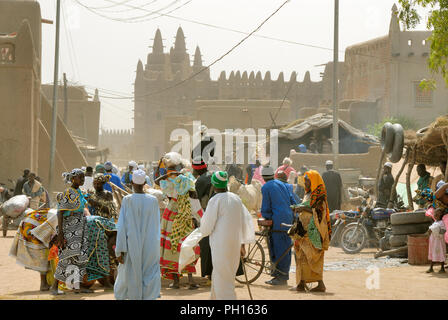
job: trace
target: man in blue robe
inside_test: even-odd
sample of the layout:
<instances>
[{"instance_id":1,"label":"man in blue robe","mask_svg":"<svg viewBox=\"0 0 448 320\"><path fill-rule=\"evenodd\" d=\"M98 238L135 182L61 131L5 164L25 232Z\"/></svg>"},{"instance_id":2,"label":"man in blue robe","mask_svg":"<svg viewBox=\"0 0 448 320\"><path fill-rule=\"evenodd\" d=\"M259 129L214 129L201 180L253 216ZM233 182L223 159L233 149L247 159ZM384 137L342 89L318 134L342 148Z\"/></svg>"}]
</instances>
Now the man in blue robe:
<instances>
[{"instance_id":1,"label":"man in blue robe","mask_svg":"<svg viewBox=\"0 0 448 320\"><path fill-rule=\"evenodd\" d=\"M286 231L289 229L281 225L282 223L289 224L293 224L293 212L289 205L297 204L291 193L283 182L274 179L274 170L270 167L265 167L262 171L263 178L266 182L261 189L262 195L262 202L261 213L263 218L273 220L273 231L269 239L270 258L272 263L276 263L283 254L292 244L292 240L286 232L275 232L278 231ZM287 253L278 263L274 272L272 273L273 279L266 281L267 284L274 285L286 285L289 278L289 274L291 262L291 250L289 249Z\"/></svg>"},{"instance_id":2,"label":"man in blue robe","mask_svg":"<svg viewBox=\"0 0 448 320\"><path fill-rule=\"evenodd\" d=\"M104 175L108 175L110 176L110 180L108 180L120 188L124 190L124 188L122 184L119 176L113 173L113 166L112 162L108 161L104 163L104 167L106 171L106 174ZM105 183L103 189L112 192L112 188L110 184L108 182L106 183Z\"/></svg>"},{"instance_id":3,"label":"man in blue robe","mask_svg":"<svg viewBox=\"0 0 448 320\"><path fill-rule=\"evenodd\" d=\"M161 283L160 264L160 213L157 199L154 196L144 193L143 188L145 181L145 172L141 170L134 170L132 178L134 193L123 198L121 206L120 214L117 225L117 237L115 253L119 262L117 278L114 287L114 293L117 300L131 299L132 300L154 300L160 297Z\"/></svg>"}]
</instances>

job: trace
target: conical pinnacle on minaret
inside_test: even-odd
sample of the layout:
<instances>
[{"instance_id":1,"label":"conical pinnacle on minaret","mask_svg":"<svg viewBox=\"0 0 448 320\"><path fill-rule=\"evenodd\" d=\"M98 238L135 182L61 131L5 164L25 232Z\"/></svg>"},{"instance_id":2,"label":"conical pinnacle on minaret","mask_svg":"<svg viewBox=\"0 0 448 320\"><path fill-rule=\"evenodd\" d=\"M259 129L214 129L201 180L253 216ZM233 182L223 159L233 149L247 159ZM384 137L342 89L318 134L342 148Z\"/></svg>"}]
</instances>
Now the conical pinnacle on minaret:
<instances>
[{"instance_id":1,"label":"conical pinnacle on minaret","mask_svg":"<svg viewBox=\"0 0 448 320\"><path fill-rule=\"evenodd\" d=\"M179 27L177 31L174 48L175 51L182 52L186 52L185 36L181 27Z\"/></svg>"},{"instance_id":2,"label":"conical pinnacle on minaret","mask_svg":"<svg viewBox=\"0 0 448 320\"><path fill-rule=\"evenodd\" d=\"M305 74L303 83L304 82L308 82L307 83L311 82L310 76L310 72L308 70Z\"/></svg>"},{"instance_id":3,"label":"conical pinnacle on minaret","mask_svg":"<svg viewBox=\"0 0 448 320\"><path fill-rule=\"evenodd\" d=\"M142 75L144 72L143 64L141 60L139 59L137 66L137 71L136 69L137 77Z\"/></svg>"},{"instance_id":4,"label":"conical pinnacle on minaret","mask_svg":"<svg viewBox=\"0 0 448 320\"><path fill-rule=\"evenodd\" d=\"M99 102L100 101L99 98L99 93L98 89L95 89L95 93L93 101L95 102Z\"/></svg>"},{"instance_id":5,"label":"conical pinnacle on minaret","mask_svg":"<svg viewBox=\"0 0 448 320\"><path fill-rule=\"evenodd\" d=\"M160 29L158 28L155 35L152 48L152 53L157 54L163 54L163 42Z\"/></svg>"},{"instance_id":6,"label":"conical pinnacle on minaret","mask_svg":"<svg viewBox=\"0 0 448 320\"><path fill-rule=\"evenodd\" d=\"M195 51L194 58L193 66L196 67L201 67L203 66L202 61L202 57L199 46L197 46Z\"/></svg>"}]
</instances>

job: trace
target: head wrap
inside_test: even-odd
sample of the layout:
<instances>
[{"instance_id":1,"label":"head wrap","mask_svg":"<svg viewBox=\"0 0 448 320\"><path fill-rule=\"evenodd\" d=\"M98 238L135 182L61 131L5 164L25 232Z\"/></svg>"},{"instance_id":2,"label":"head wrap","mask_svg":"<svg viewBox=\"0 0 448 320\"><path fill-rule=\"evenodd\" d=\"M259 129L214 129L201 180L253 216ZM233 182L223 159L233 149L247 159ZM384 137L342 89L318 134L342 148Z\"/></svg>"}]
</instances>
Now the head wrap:
<instances>
[{"instance_id":1,"label":"head wrap","mask_svg":"<svg viewBox=\"0 0 448 320\"><path fill-rule=\"evenodd\" d=\"M110 175L105 175L101 173L97 173L94 177L94 182L98 182L102 184L104 184L108 182L109 182L110 178Z\"/></svg>"},{"instance_id":2,"label":"head wrap","mask_svg":"<svg viewBox=\"0 0 448 320\"><path fill-rule=\"evenodd\" d=\"M302 153L306 153L307 151L307 149L305 145L304 144L300 144L298 147L300 152Z\"/></svg>"},{"instance_id":3,"label":"head wrap","mask_svg":"<svg viewBox=\"0 0 448 320\"><path fill-rule=\"evenodd\" d=\"M326 212L327 224L329 235L331 235L331 223L329 213L329 209L327 199L327 193L324 182L321 176L316 170L310 170L305 173L305 177L309 179L311 183L310 189L305 192L311 192L310 199L310 207L315 208L319 200L325 201L326 205Z\"/></svg>"},{"instance_id":4,"label":"head wrap","mask_svg":"<svg viewBox=\"0 0 448 320\"><path fill-rule=\"evenodd\" d=\"M106 171L109 171L113 169L113 166L111 161L107 161L104 163L104 167Z\"/></svg>"},{"instance_id":5,"label":"head wrap","mask_svg":"<svg viewBox=\"0 0 448 320\"><path fill-rule=\"evenodd\" d=\"M392 166L393 166L391 162L387 162L383 165L386 167L392 168Z\"/></svg>"},{"instance_id":6,"label":"head wrap","mask_svg":"<svg viewBox=\"0 0 448 320\"><path fill-rule=\"evenodd\" d=\"M211 180L212 185L216 188L221 189L225 189L227 188L228 180L228 176L227 172L223 171L218 171L213 173Z\"/></svg>"},{"instance_id":7,"label":"head wrap","mask_svg":"<svg viewBox=\"0 0 448 320\"><path fill-rule=\"evenodd\" d=\"M62 175L63 178L65 183L70 183L72 179L85 173L84 172L84 171L78 168L76 168L69 172L64 172Z\"/></svg>"},{"instance_id":8,"label":"head wrap","mask_svg":"<svg viewBox=\"0 0 448 320\"><path fill-rule=\"evenodd\" d=\"M138 166L136 162L134 161L129 161L128 166L132 167L133 169L137 169Z\"/></svg>"},{"instance_id":9,"label":"head wrap","mask_svg":"<svg viewBox=\"0 0 448 320\"><path fill-rule=\"evenodd\" d=\"M139 169L144 171L145 169L144 165L142 164L143 165L138 165L138 169Z\"/></svg>"},{"instance_id":10,"label":"head wrap","mask_svg":"<svg viewBox=\"0 0 448 320\"><path fill-rule=\"evenodd\" d=\"M146 180L146 174L143 170L139 169L135 170L134 170L132 174L132 182L138 185L142 185L145 184Z\"/></svg>"},{"instance_id":11,"label":"head wrap","mask_svg":"<svg viewBox=\"0 0 448 320\"><path fill-rule=\"evenodd\" d=\"M327 160L325 164L326 166L331 165L333 165L333 161L331 160Z\"/></svg>"},{"instance_id":12,"label":"head wrap","mask_svg":"<svg viewBox=\"0 0 448 320\"><path fill-rule=\"evenodd\" d=\"M98 172L101 170L105 170L105 169L104 165L100 164L99 164L95 167L95 171Z\"/></svg>"}]
</instances>

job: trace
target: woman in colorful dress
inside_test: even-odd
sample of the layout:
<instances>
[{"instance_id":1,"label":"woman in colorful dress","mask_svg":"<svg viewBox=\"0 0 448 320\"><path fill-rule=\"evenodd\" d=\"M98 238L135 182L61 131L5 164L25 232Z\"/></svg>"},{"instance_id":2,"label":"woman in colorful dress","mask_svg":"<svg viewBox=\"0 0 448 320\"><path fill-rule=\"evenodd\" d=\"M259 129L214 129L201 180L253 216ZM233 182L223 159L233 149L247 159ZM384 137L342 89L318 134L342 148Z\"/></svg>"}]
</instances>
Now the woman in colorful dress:
<instances>
[{"instance_id":1,"label":"woman in colorful dress","mask_svg":"<svg viewBox=\"0 0 448 320\"><path fill-rule=\"evenodd\" d=\"M162 277L173 281L169 288L179 289L179 281L183 273L188 273L189 289L195 289L199 287L194 283L192 274L196 272L195 265L200 254L199 246L195 247L196 260L182 270L178 270L181 245L185 238L194 230L195 226L193 219L200 221L203 213L198 200L197 205L192 206L192 202L190 198L195 192L195 179L189 171L182 175L178 170L182 160L178 153L169 153L164 156L163 160L167 170L166 174L156 179L155 183L159 185L169 200L168 207L163 211L161 226L161 256L160 261Z\"/></svg>"},{"instance_id":2,"label":"woman in colorful dress","mask_svg":"<svg viewBox=\"0 0 448 320\"><path fill-rule=\"evenodd\" d=\"M95 192L89 193L88 201L90 214L93 215L100 216L107 219L114 219L114 221L117 221L117 214L115 206L113 202L113 196L111 192L104 190L104 184L110 181L110 176L102 174L96 174L93 181Z\"/></svg>"},{"instance_id":3,"label":"woman in colorful dress","mask_svg":"<svg viewBox=\"0 0 448 320\"><path fill-rule=\"evenodd\" d=\"M94 291L81 286L86 274L86 269L88 261L88 240L85 232L86 216L90 215L87 206L87 201L84 195L79 188L84 182L84 172L80 169L75 169L70 172L62 174L66 183L71 182L71 186L62 193L57 194L58 206L58 233L56 243L59 249L58 254L59 258L54 277L57 280L52 288L52 294L58 294L57 287L57 281L63 282L69 289L73 289L75 293L91 293Z\"/></svg>"},{"instance_id":4,"label":"woman in colorful dress","mask_svg":"<svg viewBox=\"0 0 448 320\"><path fill-rule=\"evenodd\" d=\"M313 292L325 292L326 288L323 281L324 252L328 250L331 232L331 227L325 185L322 178L318 172L314 170L309 170L304 174L305 184L305 195L302 203L295 210L299 215L299 219L301 226L296 229L304 232L296 232L293 236L296 260L296 277L297 285L296 290L303 293L306 289L306 283L314 282L318 282L318 286L310 290Z\"/></svg>"}]
</instances>

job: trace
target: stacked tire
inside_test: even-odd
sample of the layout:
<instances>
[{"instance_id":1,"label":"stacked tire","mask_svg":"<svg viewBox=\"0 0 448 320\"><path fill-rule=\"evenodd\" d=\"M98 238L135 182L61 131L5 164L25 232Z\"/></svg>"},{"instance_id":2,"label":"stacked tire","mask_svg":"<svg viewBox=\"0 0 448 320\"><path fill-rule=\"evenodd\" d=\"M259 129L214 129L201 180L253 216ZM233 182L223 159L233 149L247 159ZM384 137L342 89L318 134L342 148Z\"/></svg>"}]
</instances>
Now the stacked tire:
<instances>
[{"instance_id":1,"label":"stacked tire","mask_svg":"<svg viewBox=\"0 0 448 320\"><path fill-rule=\"evenodd\" d=\"M392 233L389 239L389 244L391 249L399 248L407 245L407 236L414 234L423 234L427 232L429 227L432 223L432 219L426 216L424 210L419 210L412 212L400 212L392 214L390 218L392 227ZM407 257L407 252L404 252L394 257Z\"/></svg>"},{"instance_id":2,"label":"stacked tire","mask_svg":"<svg viewBox=\"0 0 448 320\"><path fill-rule=\"evenodd\" d=\"M395 163L399 162L402 157L403 153L404 143L404 132L403 127L399 124L391 124L390 122L386 122L382 128L381 137L381 146L383 151L384 151L391 162Z\"/></svg>"}]
</instances>

